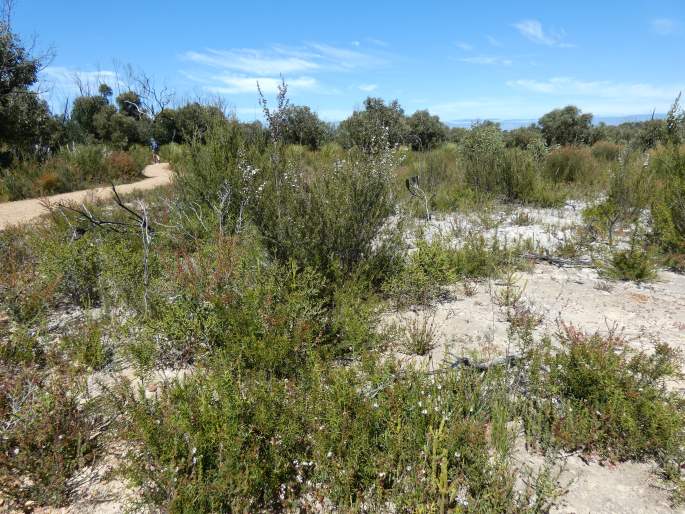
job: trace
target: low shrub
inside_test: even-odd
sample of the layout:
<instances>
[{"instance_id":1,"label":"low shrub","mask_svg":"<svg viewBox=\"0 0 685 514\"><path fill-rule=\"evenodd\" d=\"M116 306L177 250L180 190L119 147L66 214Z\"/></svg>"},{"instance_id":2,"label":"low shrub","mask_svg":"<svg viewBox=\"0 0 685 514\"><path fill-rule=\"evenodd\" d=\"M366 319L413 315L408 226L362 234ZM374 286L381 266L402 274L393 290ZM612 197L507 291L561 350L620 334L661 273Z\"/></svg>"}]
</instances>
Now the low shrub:
<instances>
[{"instance_id":1,"label":"low shrub","mask_svg":"<svg viewBox=\"0 0 685 514\"><path fill-rule=\"evenodd\" d=\"M67 504L74 489L73 477L78 470L94 462L99 453L99 430L103 420L90 401L83 401L84 382L73 376L56 373L48 373L30 367L18 370L0 369L0 418L4 432L0 440L0 486L4 496L22 508L28 505L62 506Z\"/></svg>"},{"instance_id":2,"label":"low shrub","mask_svg":"<svg viewBox=\"0 0 685 514\"><path fill-rule=\"evenodd\" d=\"M359 369L308 361L296 376L285 380L246 373L235 359L220 357L201 372L161 392L158 400L147 400L122 393L121 400L129 417L125 437L144 450L131 452L125 464L127 474L139 486L144 504L173 512L286 510L293 509L314 510L323 503L348 511L380 511L390 502L401 511L444 511L476 508L488 512L532 512L550 505L549 491L516 490L509 457L511 436L506 427L505 391L495 377L452 370L434 378L410 370L398 375L391 365L365 358Z\"/></svg>"},{"instance_id":3,"label":"low shrub","mask_svg":"<svg viewBox=\"0 0 685 514\"><path fill-rule=\"evenodd\" d=\"M591 150L586 147L574 146L563 146L549 152L545 160L544 167L544 174L547 178L555 183L574 183L591 184L595 182L598 178L595 162L592 157Z\"/></svg>"},{"instance_id":4,"label":"low shrub","mask_svg":"<svg viewBox=\"0 0 685 514\"><path fill-rule=\"evenodd\" d=\"M641 282L650 281L656 277L655 259L652 251L648 249L643 249L638 244L633 243L629 249L623 250L618 250L613 252L609 265L604 269L603 274L616 280L621 280Z\"/></svg>"},{"instance_id":5,"label":"low shrub","mask_svg":"<svg viewBox=\"0 0 685 514\"><path fill-rule=\"evenodd\" d=\"M505 270L521 268L523 264L521 256L521 248L517 246L511 247L503 245L496 240L489 244L483 236L472 235L467 237L463 245L457 248L452 241L435 238L430 242L422 239L417 241L417 248L409 257L402 271L388 280L383 286L384 291L398 307L414 304L428 304L446 292L444 287L459 280L492 277Z\"/></svg>"},{"instance_id":6,"label":"low shrub","mask_svg":"<svg viewBox=\"0 0 685 514\"><path fill-rule=\"evenodd\" d=\"M591 148L592 156L596 159L611 162L617 161L621 154L622 150L622 146L618 144L607 141L597 141Z\"/></svg>"},{"instance_id":7,"label":"low shrub","mask_svg":"<svg viewBox=\"0 0 685 514\"><path fill-rule=\"evenodd\" d=\"M675 393L668 392L665 381L680 376L679 354L665 344L656 344L653 353L633 353L623 340L612 334L605 336L584 334L571 327L565 327L560 334L558 350L552 350L549 341L539 347L530 355L530 389L525 404L531 411L523 417L527 435L549 445L596 454L611 460L656 460L664 467L681 466L685 461L681 442L685 431L685 401Z\"/></svg>"},{"instance_id":8,"label":"low shrub","mask_svg":"<svg viewBox=\"0 0 685 514\"><path fill-rule=\"evenodd\" d=\"M138 178L143 167L150 162L149 151L141 147L132 147L126 151L111 151L101 145L80 145L73 148L63 148L44 161L30 160L19 161L13 168L0 170L0 201L7 200L11 201L73 191L111 183L129 182Z\"/></svg>"}]
</instances>

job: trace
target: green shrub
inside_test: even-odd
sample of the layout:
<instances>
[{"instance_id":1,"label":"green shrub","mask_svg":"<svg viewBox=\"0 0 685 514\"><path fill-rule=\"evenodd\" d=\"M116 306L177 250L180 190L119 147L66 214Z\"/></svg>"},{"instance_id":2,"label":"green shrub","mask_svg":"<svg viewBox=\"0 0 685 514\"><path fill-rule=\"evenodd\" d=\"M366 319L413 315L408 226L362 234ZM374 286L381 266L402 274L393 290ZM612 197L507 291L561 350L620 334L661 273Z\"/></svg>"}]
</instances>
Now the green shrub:
<instances>
[{"instance_id":1,"label":"green shrub","mask_svg":"<svg viewBox=\"0 0 685 514\"><path fill-rule=\"evenodd\" d=\"M603 271L608 277L620 280L625 280L641 282L652 280L656 277L655 261L652 251L644 249L633 243L629 249L615 251L612 255L610 265Z\"/></svg>"},{"instance_id":2,"label":"green shrub","mask_svg":"<svg viewBox=\"0 0 685 514\"><path fill-rule=\"evenodd\" d=\"M48 281L56 281L59 292L65 295L72 301L83 306L88 306L98 304L101 298L101 286L100 282L101 264L98 246L98 241L94 233L88 232L78 239L73 241L62 242L58 240L46 241L46 245L41 250L42 254L40 260L39 269Z\"/></svg>"},{"instance_id":3,"label":"green shrub","mask_svg":"<svg viewBox=\"0 0 685 514\"><path fill-rule=\"evenodd\" d=\"M680 375L679 355L666 345L657 343L653 354L631 352L625 342L615 336L585 335L569 326L560 335L560 349L553 351L545 345L528 357L531 368L531 388L526 403L534 415L524 418L527 434L567 449L599 454L605 458L621 460L644 460L655 459L663 466L673 463L681 466L685 459L681 442L685 429L685 403L681 397L667 390L665 381Z\"/></svg>"},{"instance_id":4,"label":"green shrub","mask_svg":"<svg viewBox=\"0 0 685 514\"><path fill-rule=\"evenodd\" d=\"M92 402L82 400L84 382L74 377L58 373L46 373L30 367L19 371L0 369L0 418L3 428L3 435L0 439L0 487L5 495L22 507L30 500L35 505L62 506L68 503L75 484L70 480L79 469L94 462L99 452L99 428L103 420L101 414L96 414Z\"/></svg>"},{"instance_id":5,"label":"green shrub","mask_svg":"<svg viewBox=\"0 0 685 514\"><path fill-rule=\"evenodd\" d=\"M383 253L393 250L386 223L395 210L395 201L392 184L392 174L396 165L396 153L386 147L378 153L366 154L351 149L346 159L325 165L311 173L280 157L274 155L264 170L264 181L251 214L270 251L282 262L292 259L302 266L312 266L328 277L335 275L334 269L339 268L346 274L362 263L387 261Z\"/></svg>"},{"instance_id":6,"label":"green shrub","mask_svg":"<svg viewBox=\"0 0 685 514\"><path fill-rule=\"evenodd\" d=\"M621 160L619 167L612 172L606 197L602 202L584 209L583 218L589 226L600 234L608 236L609 243L613 244L614 233L621 227L629 227L639 222L642 213L649 205L653 187L652 175L640 160L640 156L633 155Z\"/></svg>"},{"instance_id":7,"label":"green shrub","mask_svg":"<svg viewBox=\"0 0 685 514\"><path fill-rule=\"evenodd\" d=\"M112 348L106 346L103 340L106 336L104 329L101 325L93 321L87 321L86 323L73 329L63 337L60 343L61 350L66 353L69 359L70 363L77 367L81 367L92 370L98 370L102 369L111 362L112 356Z\"/></svg>"},{"instance_id":8,"label":"green shrub","mask_svg":"<svg viewBox=\"0 0 685 514\"><path fill-rule=\"evenodd\" d=\"M417 250L410 255L404 268L383 285L383 290L399 307L412 304L428 304L446 291L443 287L459 280L484 278L494 276L506 269L522 267L521 248L502 245L496 240L489 244L483 236L470 235L461 247L455 247L453 242L436 238L430 242L420 239L417 243Z\"/></svg>"},{"instance_id":9,"label":"green shrub","mask_svg":"<svg viewBox=\"0 0 685 514\"><path fill-rule=\"evenodd\" d=\"M597 141L591 148L592 155L595 159L608 161L611 162L618 160L622 150L622 146L618 144L607 141Z\"/></svg>"},{"instance_id":10,"label":"green shrub","mask_svg":"<svg viewBox=\"0 0 685 514\"><path fill-rule=\"evenodd\" d=\"M550 151L545 160L544 173L546 177L556 183L574 183L591 184L597 180L597 171L590 151L587 147L571 146L564 146Z\"/></svg>"},{"instance_id":11,"label":"green shrub","mask_svg":"<svg viewBox=\"0 0 685 514\"><path fill-rule=\"evenodd\" d=\"M465 135L461 142L461 151L464 162L464 170L466 183L474 190L493 193L500 193L500 187L498 171L500 167L505 147L501 131L497 125L492 123L483 123L472 127Z\"/></svg>"},{"instance_id":12,"label":"green shrub","mask_svg":"<svg viewBox=\"0 0 685 514\"><path fill-rule=\"evenodd\" d=\"M685 146L679 147L673 145L666 147L660 147L653 151L650 157L650 167L656 178L651 204L652 221L655 239L664 251L675 254L685 253Z\"/></svg>"},{"instance_id":13,"label":"green shrub","mask_svg":"<svg viewBox=\"0 0 685 514\"><path fill-rule=\"evenodd\" d=\"M288 381L246 373L235 359L222 357L195 375L162 391L157 401L136 398L124 392L121 399L129 418L125 437L144 451L132 451L125 463L128 475L140 488L144 504L173 512L286 510L290 508L314 509L317 497L344 511L380 510L389 502L402 511L476 508L487 512L531 512L548 504L550 495L533 496L530 491L516 492L509 459L510 436L504 422L506 407L504 390L495 378L474 373L451 371L433 378L410 370L392 378L396 370L373 359L364 361L360 369L308 362Z\"/></svg>"}]
</instances>

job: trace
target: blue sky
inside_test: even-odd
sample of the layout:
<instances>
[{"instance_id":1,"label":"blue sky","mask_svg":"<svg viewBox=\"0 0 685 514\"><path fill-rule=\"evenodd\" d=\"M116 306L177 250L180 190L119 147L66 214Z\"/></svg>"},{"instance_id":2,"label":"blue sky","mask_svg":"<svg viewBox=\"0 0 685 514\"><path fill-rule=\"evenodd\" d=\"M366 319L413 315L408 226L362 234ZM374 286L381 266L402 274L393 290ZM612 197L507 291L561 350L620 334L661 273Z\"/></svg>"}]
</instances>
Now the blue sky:
<instances>
[{"instance_id":1,"label":"blue sky","mask_svg":"<svg viewBox=\"0 0 685 514\"><path fill-rule=\"evenodd\" d=\"M677 0L609 2L595 1L386 2L358 1L334 2L272 2L121 0L114 2L35 0L16 0L13 26L25 39L35 34L41 47L53 46L57 56L43 75L44 85L51 88L48 98L55 108L76 94L72 78L78 74L84 83L103 81L125 88L125 64L139 68L175 91L176 102L219 95L242 120L259 118L256 81L270 97L282 75L288 83L292 103L311 105L325 120L342 120L369 95L390 99L397 98L408 113L425 107L445 120L536 118L553 108L572 103L596 115L610 116L665 112L678 92L685 89L685 1Z\"/></svg>"}]
</instances>

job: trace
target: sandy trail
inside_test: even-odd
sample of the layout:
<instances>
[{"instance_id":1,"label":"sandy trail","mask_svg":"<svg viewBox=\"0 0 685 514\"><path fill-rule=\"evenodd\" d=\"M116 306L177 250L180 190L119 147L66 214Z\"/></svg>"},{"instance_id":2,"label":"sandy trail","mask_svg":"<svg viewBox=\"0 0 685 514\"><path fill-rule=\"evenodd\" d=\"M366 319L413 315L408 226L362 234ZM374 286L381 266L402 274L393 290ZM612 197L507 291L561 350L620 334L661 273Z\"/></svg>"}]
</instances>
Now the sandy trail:
<instances>
[{"instance_id":1,"label":"sandy trail","mask_svg":"<svg viewBox=\"0 0 685 514\"><path fill-rule=\"evenodd\" d=\"M0 230L13 225L27 223L47 213L45 205L46 201L51 204L72 202L79 203L101 199L107 199L113 196L111 186L102 187L59 194L47 197L0 203ZM172 172L168 163L160 163L146 166L142 173L146 178L137 182L127 184L117 185L117 193L126 194L135 191L150 189L170 183Z\"/></svg>"}]
</instances>

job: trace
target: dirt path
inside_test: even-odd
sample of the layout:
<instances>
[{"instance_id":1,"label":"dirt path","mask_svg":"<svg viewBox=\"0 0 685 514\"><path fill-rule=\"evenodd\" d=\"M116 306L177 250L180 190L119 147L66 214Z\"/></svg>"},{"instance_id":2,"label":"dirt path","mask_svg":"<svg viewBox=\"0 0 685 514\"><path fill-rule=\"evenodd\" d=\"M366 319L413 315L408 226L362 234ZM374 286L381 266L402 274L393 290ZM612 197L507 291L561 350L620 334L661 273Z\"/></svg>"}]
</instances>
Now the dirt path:
<instances>
[{"instance_id":1,"label":"dirt path","mask_svg":"<svg viewBox=\"0 0 685 514\"><path fill-rule=\"evenodd\" d=\"M45 202L52 204L63 202L72 202L79 203L101 199L109 199L112 195L111 187L107 186L85 190L64 193L47 197L0 203L0 230L13 225L28 223L46 213ZM145 179L129 184L117 185L117 190L121 195L137 190L147 190L170 183L172 171L167 163L147 165L143 171Z\"/></svg>"}]
</instances>

